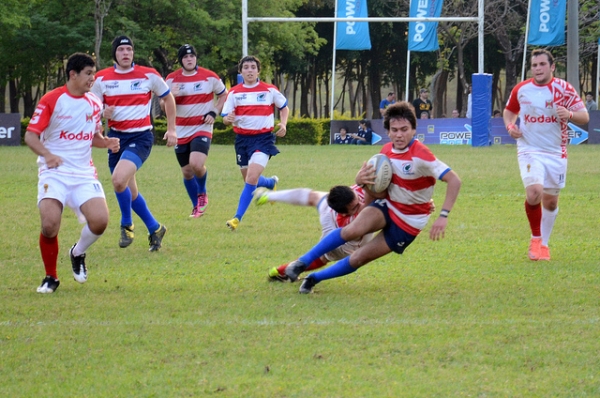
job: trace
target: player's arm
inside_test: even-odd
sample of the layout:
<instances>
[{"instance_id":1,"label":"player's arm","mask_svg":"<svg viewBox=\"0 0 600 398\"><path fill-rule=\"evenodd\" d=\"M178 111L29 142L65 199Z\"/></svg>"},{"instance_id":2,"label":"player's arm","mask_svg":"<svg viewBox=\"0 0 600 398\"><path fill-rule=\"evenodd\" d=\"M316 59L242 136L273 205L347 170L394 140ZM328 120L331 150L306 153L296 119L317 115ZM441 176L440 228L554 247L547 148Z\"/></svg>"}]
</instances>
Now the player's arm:
<instances>
[{"instance_id":1,"label":"player's arm","mask_svg":"<svg viewBox=\"0 0 600 398\"><path fill-rule=\"evenodd\" d=\"M93 147L101 148L105 148L109 149L113 153L117 153L120 148L120 139L115 137L107 137L103 135L101 130L94 135L92 142Z\"/></svg>"},{"instance_id":2,"label":"player's arm","mask_svg":"<svg viewBox=\"0 0 600 398\"><path fill-rule=\"evenodd\" d=\"M516 124L517 119L519 114L516 114L506 108L505 107L503 114L503 119L508 133L511 137L516 139L522 137L522 133Z\"/></svg>"},{"instance_id":3,"label":"player's arm","mask_svg":"<svg viewBox=\"0 0 600 398\"><path fill-rule=\"evenodd\" d=\"M286 106L278 111L280 111L280 121L277 125L278 128L275 134L276 134L277 137L281 137L285 136L287 129L287 123L289 114L289 110L288 106Z\"/></svg>"},{"instance_id":4,"label":"player's arm","mask_svg":"<svg viewBox=\"0 0 600 398\"><path fill-rule=\"evenodd\" d=\"M176 104L174 96L169 91L168 94L162 97L161 100L165 100L164 101L165 112L167 117L167 130L162 140L167 140L167 146L170 147L174 146L177 142L176 125Z\"/></svg>"},{"instance_id":5,"label":"player's arm","mask_svg":"<svg viewBox=\"0 0 600 398\"><path fill-rule=\"evenodd\" d=\"M454 171L450 170L443 176L441 180L447 183L446 194L439 217L434 222L430 231L430 238L433 240L438 240L444 237L448 219L448 216L454 205L458 196L462 182L458 176Z\"/></svg>"},{"instance_id":6,"label":"player's arm","mask_svg":"<svg viewBox=\"0 0 600 398\"><path fill-rule=\"evenodd\" d=\"M583 125L589 122L589 115L586 108L579 110L574 112L562 106L557 106L556 109L557 115L562 119L579 125Z\"/></svg>"},{"instance_id":7,"label":"player's arm","mask_svg":"<svg viewBox=\"0 0 600 398\"><path fill-rule=\"evenodd\" d=\"M63 160L58 156L53 154L44 146L40 140L40 137L37 133L27 130L24 137L24 141L28 146L35 154L39 156L44 157L46 164L48 168L56 168L62 164Z\"/></svg>"}]
</instances>

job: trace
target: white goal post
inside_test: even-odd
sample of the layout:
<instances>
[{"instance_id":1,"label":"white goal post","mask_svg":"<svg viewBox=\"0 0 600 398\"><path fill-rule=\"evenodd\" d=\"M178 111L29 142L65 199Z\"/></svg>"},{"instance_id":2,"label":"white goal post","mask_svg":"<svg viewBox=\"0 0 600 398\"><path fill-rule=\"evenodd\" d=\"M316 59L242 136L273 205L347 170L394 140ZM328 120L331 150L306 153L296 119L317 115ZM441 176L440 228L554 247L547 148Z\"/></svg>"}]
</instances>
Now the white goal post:
<instances>
[{"instance_id":1,"label":"white goal post","mask_svg":"<svg viewBox=\"0 0 600 398\"><path fill-rule=\"evenodd\" d=\"M478 0L478 17L419 17L415 18L407 17L372 17L360 18L316 17L295 17L291 18L287 17L248 17L248 0L242 0L242 33L243 43L242 50L243 56L248 55L248 24L251 22L353 22L478 22L478 73L482 75L484 67L484 0ZM333 118L334 104L334 95L336 52L335 48L336 32L337 24L334 33L334 49L332 67L332 80L330 112L330 117ZM408 94L408 80L409 76L408 72L406 77L407 81L406 88ZM337 0L336 7L335 15L337 15Z\"/></svg>"}]
</instances>

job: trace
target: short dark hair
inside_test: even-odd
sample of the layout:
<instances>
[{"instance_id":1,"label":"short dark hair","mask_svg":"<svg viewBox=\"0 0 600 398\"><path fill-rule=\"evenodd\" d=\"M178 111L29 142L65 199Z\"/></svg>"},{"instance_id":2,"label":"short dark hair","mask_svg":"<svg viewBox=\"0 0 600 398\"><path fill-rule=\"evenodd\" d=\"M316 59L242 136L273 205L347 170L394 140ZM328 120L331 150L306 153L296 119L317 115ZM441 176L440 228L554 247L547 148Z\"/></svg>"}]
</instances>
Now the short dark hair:
<instances>
[{"instance_id":1,"label":"short dark hair","mask_svg":"<svg viewBox=\"0 0 600 398\"><path fill-rule=\"evenodd\" d=\"M531 54L531 58L542 55L546 55L548 59L549 65L553 65L555 60L551 52L545 49L534 49Z\"/></svg>"},{"instance_id":2,"label":"short dark hair","mask_svg":"<svg viewBox=\"0 0 600 398\"><path fill-rule=\"evenodd\" d=\"M328 206L335 211L342 214L347 214L348 210L348 206L352 203L356 196L353 190L347 186L339 185L331 188L328 195L327 200Z\"/></svg>"},{"instance_id":3,"label":"short dark hair","mask_svg":"<svg viewBox=\"0 0 600 398\"><path fill-rule=\"evenodd\" d=\"M400 101L393 104L386 108L384 112L384 119L383 123L385 130L389 131L390 127L390 120L395 119L404 119L408 121L411 125L412 129L416 129L417 124L415 110L412 104L408 102L404 101Z\"/></svg>"},{"instance_id":4,"label":"short dark hair","mask_svg":"<svg viewBox=\"0 0 600 398\"><path fill-rule=\"evenodd\" d=\"M394 94L394 92L389 92L387 96L393 96Z\"/></svg>"},{"instance_id":5,"label":"short dark hair","mask_svg":"<svg viewBox=\"0 0 600 398\"><path fill-rule=\"evenodd\" d=\"M585 94L588 95L593 96L594 94L590 91Z\"/></svg>"},{"instance_id":6,"label":"short dark hair","mask_svg":"<svg viewBox=\"0 0 600 398\"><path fill-rule=\"evenodd\" d=\"M80 73L85 67L90 66L94 68L96 65L95 60L88 54L79 52L73 54L69 57L67 62L66 69L67 81L70 77L70 71L74 71L76 73Z\"/></svg>"},{"instance_id":7,"label":"short dark hair","mask_svg":"<svg viewBox=\"0 0 600 398\"><path fill-rule=\"evenodd\" d=\"M238 72L241 72L242 70L243 64L246 62L255 62L257 66L258 71L260 71L261 67L261 64L258 58L254 56L246 56L242 58L241 58L238 64Z\"/></svg>"}]
</instances>

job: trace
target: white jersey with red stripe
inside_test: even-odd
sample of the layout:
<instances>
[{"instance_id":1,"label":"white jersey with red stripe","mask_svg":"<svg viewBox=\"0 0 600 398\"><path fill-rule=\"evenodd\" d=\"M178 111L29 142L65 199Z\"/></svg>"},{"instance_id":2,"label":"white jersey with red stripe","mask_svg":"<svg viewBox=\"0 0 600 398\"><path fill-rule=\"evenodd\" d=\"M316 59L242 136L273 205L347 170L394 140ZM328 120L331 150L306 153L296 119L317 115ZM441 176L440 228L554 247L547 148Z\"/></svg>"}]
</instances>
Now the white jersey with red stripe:
<instances>
[{"instance_id":1,"label":"white jersey with red stripe","mask_svg":"<svg viewBox=\"0 0 600 398\"><path fill-rule=\"evenodd\" d=\"M50 172L72 176L97 177L96 169L92 160L92 141L95 134L102 129L101 118L102 105L100 99L91 93L86 93L82 96L74 96L69 93L66 84L47 93L41 98L26 130L39 135L44 147L53 154L60 157L63 162L58 168L50 169L46 166L45 157L39 156L37 162L39 169L39 174Z\"/></svg>"},{"instance_id":2,"label":"white jersey with red stripe","mask_svg":"<svg viewBox=\"0 0 600 398\"><path fill-rule=\"evenodd\" d=\"M524 135L516 141L518 153L542 153L553 154L567 158L568 130L567 121L560 119L556 112L556 106L562 106L573 112L585 109L585 105L571 84L559 78L553 78L547 85L537 85L533 79L525 80L514 87L507 102L506 109L520 116L520 123L519 128Z\"/></svg>"},{"instance_id":3,"label":"white jersey with red stripe","mask_svg":"<svg viewBox=\"0 0 600 398\"><path fill-rule=\"evenodd\" d=\"M200 136L212 138L213 124L204 123L204 115L214 110L214 96L219 95L225 92L226 88L222 81L216 73L204 68L198 67L193 75L184 75L182 68L168 75L166 81L170 88L175 84L179 87L175 99L177 107L176 118L176 127L178 140L178 144L186 144L194 138Z\"/></svg>"},{"instance_id":4,"label":"white jersey with red stripe","mask_svg":"<svg viewBox=\"0 0 600 398\"><path fill-rule=\"evenodd\" d=\"M352 222L359 214L349 215L343 215L338 213L327 205L326 197L324 197L318 207L319 214L322 231L322 238L334 230L338 228L344 227ZM374 234L370 233L358 239L346 242L345 244L334 250L326 254L325 257L330 261L337 261L349 255L368 242L372 239ZM351 186L351 188L356 194L361 206L364 204L364 192L362 188L356 185Z\"/></svg>"},{"instance_id":5,"label":"white jersey with red stripe","mask_svg":"<svg viewBox=\"0 0 600 398\"><path fill-rule=\"evenodd\" d=\"M120 132L137 132L152 129L150 116L152 92L162 98L170 92L169 87L155 69L141 66L135 65L130 70L123 72L111 67L99 71L95 76L95 82L92 88L92 92L102 99L107 106L116 106L112 117L108 122L109 127Z\"/></svg>"},{"instance_id":6,"label":"white jersey with red stripe","mask_svg":"<svg viewBox=\"0 0 600 398\"><path fill-rule=\"evenodd\" d=\"M394 149L392 143L385 144L380 152L389 158L393 167L393 176L385 198L391 219L401 228L412 235L418 235L428 222L431 208L430 201L433 195L436 180L442 178L451 169L444 163L437 159L427 146L417 140L413 139L406 149L400 151Z\"/></svg>"},{"instance_id":7,"label":"white jersey with red stripe","mask_svg":"<svg viewBox=\"0 0 600 398\"><path fill-rule=\"evenodd\" d=\"M222 117L234 111L236 118L232 128L236 134L247 135L254 135L266 133L273 131L274 125L274 104L279 109L283 109L287 104L287 100L274 85L268 84L261 81L252 86L248 86L241 84L234 86L229 92L222 111Z\"/></svg>"}]
</instances>

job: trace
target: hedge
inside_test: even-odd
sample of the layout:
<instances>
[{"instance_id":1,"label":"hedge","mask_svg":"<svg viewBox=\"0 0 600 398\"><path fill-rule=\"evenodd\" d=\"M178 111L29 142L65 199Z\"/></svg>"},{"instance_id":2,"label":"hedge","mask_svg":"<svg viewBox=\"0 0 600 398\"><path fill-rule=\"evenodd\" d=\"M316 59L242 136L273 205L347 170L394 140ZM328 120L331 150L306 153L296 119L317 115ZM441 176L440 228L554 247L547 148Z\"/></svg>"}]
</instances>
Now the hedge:
<instances>
[{"instance_id":1,"label":"hedge","mask_svg":"<svg viewBox=\"0 0 600 398\"><path fill-rule=\"evenodd\" d=\"M324 119L292 118L288 120L286 136L277 139L277 145L329 145L330 119ZM212 144L234 145L235 140L235 134L231 126L225 126L222 121L222 117L218 117L214 127ZM155 144L160 145L164 145L167 143L163 139L166 129L166 118L153 119L154 127ZM21 121L21 141L24 145L24 137L30 118L23 118Z\"/></svg>"}]
</instances>

